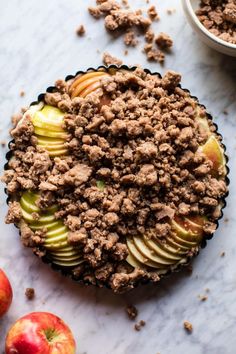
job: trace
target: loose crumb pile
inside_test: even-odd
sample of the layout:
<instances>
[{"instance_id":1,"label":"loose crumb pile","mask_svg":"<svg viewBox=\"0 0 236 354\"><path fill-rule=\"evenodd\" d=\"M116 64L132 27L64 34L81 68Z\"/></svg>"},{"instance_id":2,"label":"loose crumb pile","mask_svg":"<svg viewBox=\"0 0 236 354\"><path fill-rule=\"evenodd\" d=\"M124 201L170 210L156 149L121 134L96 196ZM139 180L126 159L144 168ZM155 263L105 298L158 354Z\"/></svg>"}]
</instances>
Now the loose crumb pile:
<instances>
[{"instance_id":1,"label":"loose crumb pile","mask_svg":"<svg viewBox=\"0 0 236 354\"><path fill-rule=\"evenodd\" d=\"M184 329L190 334L191 334L193 330L193 326L189 321L185 321L184 324Z\"/></svg>"},{"instance_id":2,"label":"loose crumb pile","mask_svg":"<svg viewBox=\"0 0 236 354\"><path fill-rule=\"evenodd\" d=\"M232 44L236 44L236 4L235 0L201 0L200 4L200 8L196 12L196 14L203 25L213 34L223 40Z\"/></svg>"},{"instance_id":3,"label":"loose crumb pile","mask_svg":"<svg viewBox=\"0 0 236 354\"><path fill-rule=\"evenodd\" d=\"M26 296L28 300L33 300L35 297L35 292L34 288L26 288L25 292L25 296Z\"/></svg>"},{"instance_id":4,"label":"loose crumb pile","mask_svg":"<svg viewBox=\"0 0 236 354\"><path fill-rule=\"evenodd\" d=\"M14 158L10 159L3 179L7 185L7 191L11 199L6 222L20 224L22 242L26 246L31 247L42 257L45 253L43 247L45 230L33 232L22 219L21 207L17 199L24 190L40 191L41 195L37 203L38 207L45 209L57 203L59 209L55 214L55 218L62 219L69 229L68 242L72 245L81 249L85 263L71 270L75 279L81 279L86 283L109 286L116 292L128 291L141 281L158 281L159 277L155 270L134 268L127 263L128 249L126 244L127 236L146 235L163 243L171 233L170 221L176 215L190 215L195 214L208 216L208 220L204 222L203 231L207 234L214 233L220 213L219 202L227 190L225 179L215 179L210 173L213 163L197 148L208 140L208 135L196 118L196 109L201 117L207 118L206 112L189 93L180 87L181 75L170 70L162 78L148 73L138 67L135 71L119 70L101 80L101 88L84 98L76 97L71 99L69 87L72 81L67 82L60 80L56 82L55 92L45 94L45 103L57 107L64 112L64 129L68 132L69 136L65 144L69 151L68 155L51 159L47 150L38 146L30 116L26 114L20 124L14 127L11 134L14 139L10 146ZM194 247L188 255L189 259L199 250ZM214 133L216 128L208 119L209 129ZM13 117L16 124L19 120L20 116ZM34 213L36 221L38 214Z\"/></svg>"},{"instance_id":5,"label":"loose crumb pile","mask_svg":"<svg viewBox=\"0 0 236 354\"><path fill-rule=\"evenodd\" d=\"M139 42L136 35L143 35L148 44L144 46L144 51L149 61L155 61L162 64L165 60L165 55L163 51L170 49L173 45L172 39L166 33L160 33L155 40L155 35L151 28L152 22L160 19L160 18L155 6L151 6L147 11L148 17L143 16L142 10L132 11L127 9L127 4L125 1L125 8L121 7L124 2L121 4L114 0L96 0L97 6L87 8L92 16L97 19L104 17L105 28L111 33L115 34L116 36L123 35L125 45L129 47L136 47Z\"/></svg>"}]
</instances>

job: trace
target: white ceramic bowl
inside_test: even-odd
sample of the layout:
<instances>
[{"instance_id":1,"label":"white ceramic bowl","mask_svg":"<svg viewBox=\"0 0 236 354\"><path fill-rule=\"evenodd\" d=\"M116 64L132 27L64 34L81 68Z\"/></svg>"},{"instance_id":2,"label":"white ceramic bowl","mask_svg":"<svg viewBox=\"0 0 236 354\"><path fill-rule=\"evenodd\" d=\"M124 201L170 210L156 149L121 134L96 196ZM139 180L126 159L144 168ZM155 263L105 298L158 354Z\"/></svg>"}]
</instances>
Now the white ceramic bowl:
<instances>
[{"instance_id":1,"label":"white ceramic bowl","mask_svg":"<svg viewBox=\"0 0 236 354\"><path fill-rule=\"evenodd\" d=\"M212 48L224 54L236 57L236 44L232 44L222 40L217 37L208 31L201 23L197 17L195 13L195 11L199 6L200 0L182 0L183 7L188 20L190 24L205 44L206 44Z\"/></svg>"}]
</instances>

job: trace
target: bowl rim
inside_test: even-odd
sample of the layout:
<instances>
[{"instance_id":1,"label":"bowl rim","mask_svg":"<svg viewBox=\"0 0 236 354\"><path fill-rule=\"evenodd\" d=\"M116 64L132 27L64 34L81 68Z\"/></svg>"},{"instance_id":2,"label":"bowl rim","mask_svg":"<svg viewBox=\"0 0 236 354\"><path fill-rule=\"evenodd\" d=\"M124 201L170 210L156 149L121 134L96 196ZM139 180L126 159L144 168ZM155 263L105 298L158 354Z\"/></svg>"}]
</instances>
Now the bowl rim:
<instances>
[{"instance_id":1,"label":"bowl rim","mask_svg":"<svg viewBox=\"0 0 236 354\"><path fill-rule=\"evenodd\" d=\"M233 44L225 41L219 38L213 34L208 30L206 28L200 21L195 13L194 9L193 11L192 1L190 0L182 0L186 5L189 12L189 13L198 27L205 35L218 44L226 48L234 49L236 52L236 44Z\"/></svg>"}]
</instances>

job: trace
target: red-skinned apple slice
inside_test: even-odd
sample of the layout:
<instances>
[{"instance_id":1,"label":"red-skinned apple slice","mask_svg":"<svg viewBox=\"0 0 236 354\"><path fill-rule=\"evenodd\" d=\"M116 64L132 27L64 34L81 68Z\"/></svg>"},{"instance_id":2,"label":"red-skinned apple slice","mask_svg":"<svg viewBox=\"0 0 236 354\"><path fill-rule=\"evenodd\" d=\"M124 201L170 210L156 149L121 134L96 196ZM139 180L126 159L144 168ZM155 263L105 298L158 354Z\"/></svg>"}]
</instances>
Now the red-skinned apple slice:
<instances>
[{"instance_id":1,"label":"red-skinned apple slice","mask_svg":"<svg viewBox=\"0 0 236 354\"><path fill-rule=\"evenodd\" d=\"M212 174L217 176L219 172L220 167L224 166L225 165L225 161L223 149L221 148L220 144L214 135L212 135L207 141L200 149L213 164L212 169Z\"/></svg>"}]
</instances>

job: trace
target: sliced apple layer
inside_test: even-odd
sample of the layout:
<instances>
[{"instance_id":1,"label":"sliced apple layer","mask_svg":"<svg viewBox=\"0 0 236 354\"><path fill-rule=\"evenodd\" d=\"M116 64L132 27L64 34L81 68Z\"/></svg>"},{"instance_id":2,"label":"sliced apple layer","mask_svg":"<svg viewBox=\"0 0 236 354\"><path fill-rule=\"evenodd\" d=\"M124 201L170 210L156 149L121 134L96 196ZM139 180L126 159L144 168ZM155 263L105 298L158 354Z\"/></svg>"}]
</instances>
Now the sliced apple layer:
<instances>
[{"instance_id":1,"label":"sliced apple layer","mask_svg":"<svg viewBox=\"0 0 236 354\"><path fill-rule=\"evenodd\" d=\"M172 228L171 235L164 240L151 239L144 235L145 236L128 237L127 242L129 253L127 261L132 267L144 268L148 267L156 269L158 274L163 274L175 268L179 265L187 262L188 253L200 246L203 236L203 225L206 218L199 216L192 217L175 217L171 224Z\"/></svg>"},{"instance_id":2,"label":"sliced apple layer","mask_svg":"<svg viewBox=\"0 0 236 354\"><path fill-rule=\"evenodd\" d=\"M71 267L76 266L84 262L82 254L80 250L73 247L69 244L67 239L68 235L68 228L61 220L57 220L54 215L58 208L56 205L42 211L36 204L39 195L32 192L28 191L24 192L20 200L20 203L23 217L25 221L32 230L33 231L42 230L46 230L46 235L45 240L43 245L47 252L49 256L55 264L65 267ZM33 213L37 213L40 217L35 218Z\"/></svg>"},{"instance_id":3,"label":"sliced apple layer","mask_svg":"<svg viewBox=\"0 0 236 354\"><path fill-rule=\"evenodd\" d=\"M201 152L205 154L208 159L212 162L212 168L211 172L214 176L218 176L221 168L225 166L226 162L225 159L224 152L219 142L215 136L211 135L205 144L199 148Z\"/></svg>"},{"instance_id":4,"label":"sliced apple layer","mask_svg":"<svg viewBox=\"0 0 236 354\"><path fill-rule=\"evenodd\" d=\"M70 93L72 98L76 97L80 97L84 98L89 94L96 91L97 90L101 87L101 79L109 75L107 72L103 71L96 71L84 74L83 74L76 78L73 82L70 87Z\"/></svg>"},{"instance_id":5,"label":"sliced apple layer","mask_svg":"<svg viewBox=\"0 0 236 354\"><path fill-rule=\"evenodd\" d=\"M32 114L32 122L34 126L34 132L38 142L38 146L40 146L46 149L51 157L61 156L67 154L68 151L65 145L66 140L68 137L68 133L63 129L63 125L64 115L58 108L48 105L44 105L43 108L37 111Z\"/></svg>"}]
</instances>

